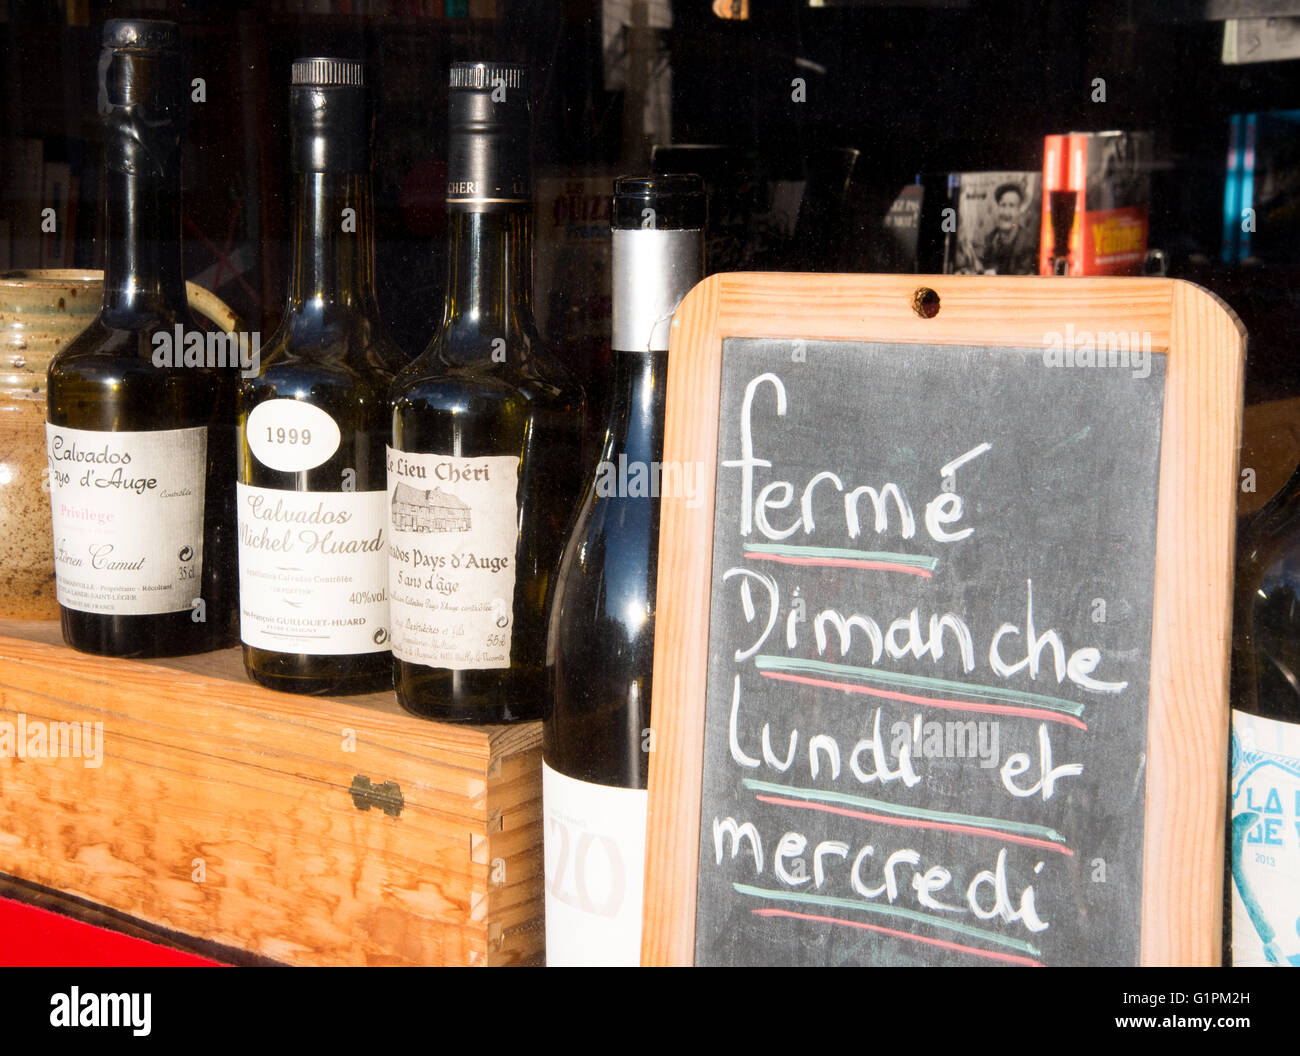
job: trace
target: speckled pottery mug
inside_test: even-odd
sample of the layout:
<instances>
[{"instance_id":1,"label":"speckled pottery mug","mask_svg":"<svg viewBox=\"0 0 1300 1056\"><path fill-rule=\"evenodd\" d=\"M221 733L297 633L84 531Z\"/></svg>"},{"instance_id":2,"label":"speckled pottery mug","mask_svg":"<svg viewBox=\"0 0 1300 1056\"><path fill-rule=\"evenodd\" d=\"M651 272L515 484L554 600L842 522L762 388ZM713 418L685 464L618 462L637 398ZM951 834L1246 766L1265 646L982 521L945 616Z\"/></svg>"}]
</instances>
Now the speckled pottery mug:
<instances>
[{"instance_id":1,"label":"speckled pottery mug","mask_svg":"<svg viewBox=\"0 0 1300 1056\"><path fill-rule=\"evenodd\" d=\"M56 598L45 436L47 369L52 358L94 321L102 303L102 272L75 270L25 270L0 273L0 619L57 619L60 613ZM186 287L191 307L228 333L239 325L232 311L214 295L190 282Z\"/></svg>"}]
</instances>

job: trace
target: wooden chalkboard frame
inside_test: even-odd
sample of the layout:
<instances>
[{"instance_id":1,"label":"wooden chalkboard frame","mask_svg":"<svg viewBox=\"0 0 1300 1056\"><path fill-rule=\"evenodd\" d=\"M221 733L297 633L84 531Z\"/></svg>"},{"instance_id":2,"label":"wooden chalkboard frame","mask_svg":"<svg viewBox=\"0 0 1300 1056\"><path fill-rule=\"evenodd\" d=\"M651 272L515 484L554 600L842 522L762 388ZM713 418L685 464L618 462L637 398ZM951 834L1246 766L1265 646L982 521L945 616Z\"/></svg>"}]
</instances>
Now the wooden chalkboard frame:
<instances>
[{"instance_id":1,"label":"wooden chalkboard frame","mask_svg":"<svg viewBox=\"0 0 1300 1056\"><path fill-rule=\"evenodd\" d=\"M693 500L662 498L653 700L654 751L651 755L642 962L689 966L694 954L718 434L723 340L738 337L1004 347L1042 347L1044 333L1084 330L1149 332L1153 351L1167 353L1158 499L1140 952L1143 965L1211 965L1219 963L1228 718L1227 700L1235 510L1246 338L1241 322L1220 300L1194 284L1168 279L1089 279L731 273L709 276L684 299L672 323L664 462L705 467Z\"/></svg>"}]
</instances>

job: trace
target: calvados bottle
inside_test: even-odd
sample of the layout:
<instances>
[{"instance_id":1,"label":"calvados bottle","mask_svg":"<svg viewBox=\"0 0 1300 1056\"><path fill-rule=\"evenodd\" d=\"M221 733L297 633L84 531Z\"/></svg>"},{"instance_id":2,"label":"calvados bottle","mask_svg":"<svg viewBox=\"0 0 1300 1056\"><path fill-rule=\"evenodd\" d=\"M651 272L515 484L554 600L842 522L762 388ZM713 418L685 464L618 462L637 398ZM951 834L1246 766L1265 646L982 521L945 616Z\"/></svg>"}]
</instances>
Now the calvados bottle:
<instances>
[{"instance_id":1,"label":"calvados bottle","mask_svg":"<svg viewBox=\"0 0 1300 1056\"><path fill-rule=\"evenodd\" d=\"M170 22L119 20L105 24L97 93L105 134L105 275L103 308L91 326L54 358L49 367L47 435L57 590L65 641L79 650L112 656L159 656L199 652L229 645L235 588L234 515L234 402L241 358L229 342L205 340L189 313L182 270L179 149L183 102L178 26Z\"/></svg>"},{"instance_id":2,"label":"calvados bottle","mask_svg":"<svg viewBox=\"0 0 1300 1056\"><path fill-rule=\"evenodd\" d=\"M404 359L381 325L374 291L371 176L363 65L336 58L307 58L292 64L290 96L290 165L293 176L292 266L285 318L262 352L259 373L242 384L239 402L238 518L240 577L240 629L246 670L255 681L272 688L301 693L359 693L392 687L392 660L389 648L385 451L388 438L388 390Z\"/></svg>"},{"instance_id":3,"label":"calvados bottle","mask_svg":"<svg viewBox=\"0 0 1300 1056\"><path fill-rule=\"evenodd\" d=\"M547 958L550 965L634 965L639 963L651 690L660 495L676 488L680 496L695 483L683 468L661 465L670 319L679 301L703 277L705 197L700 179L689 174L616 180L612 209L613 341L614 379L611 408L600 459L563 556L550 622L549 668L551 696L543 727L543 769Z\"/></svg>"},{"instance_id":4,"label":"calvados bottle","mask_svg":"<svg viewBox=\"0 0 1300 1056\"><path fill-rule=\"evenodd\" d=\"M547 601L559 557L581 490L580 448L584 403L580 387L541 348L532 313L529 101L522 67L464 62L450 69L448 194L449 270L443 322L427 349L398 376L392 391L392 441L388 456L390 598L395 685L401 705L421 716L451 721L497 723L539 718L543 709Z\"/></svg>"},{"instance_id":5,"label":"calvados bottle","mask_svg":"<svg viewBox=\"0 0 1300 1056\"><path fill-rule=\"evenodd\" d=\"M1233 965L1300 965L1300 472L1298 468L1286 486L1256 514L1242 534L1238 549L1234 631L1229 826L1227 835L1231 908L1231 951Z\"/></svg>"}]
</instances>

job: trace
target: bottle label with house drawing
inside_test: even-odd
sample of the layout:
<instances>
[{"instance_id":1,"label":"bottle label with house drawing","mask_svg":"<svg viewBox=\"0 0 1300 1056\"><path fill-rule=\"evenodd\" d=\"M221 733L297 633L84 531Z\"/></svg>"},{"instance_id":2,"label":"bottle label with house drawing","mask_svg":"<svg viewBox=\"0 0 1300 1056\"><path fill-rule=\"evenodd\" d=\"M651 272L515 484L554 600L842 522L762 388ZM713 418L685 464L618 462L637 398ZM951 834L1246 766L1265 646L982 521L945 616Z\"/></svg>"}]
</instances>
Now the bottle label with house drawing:
<instances>
[{"instance_id":1,"label":"bottle label with house drawing","mask_svg":"<svg viewBox=\"0 0 1300 1056\"><path fill-rule=\"evenodd\" d=\"M449 670L477 670L509 667L519 525L517 498L520 459L516 456L458 457L400 451L387 449L390 613L393 655L400 660Z\"/></svg>"}]
</instances>

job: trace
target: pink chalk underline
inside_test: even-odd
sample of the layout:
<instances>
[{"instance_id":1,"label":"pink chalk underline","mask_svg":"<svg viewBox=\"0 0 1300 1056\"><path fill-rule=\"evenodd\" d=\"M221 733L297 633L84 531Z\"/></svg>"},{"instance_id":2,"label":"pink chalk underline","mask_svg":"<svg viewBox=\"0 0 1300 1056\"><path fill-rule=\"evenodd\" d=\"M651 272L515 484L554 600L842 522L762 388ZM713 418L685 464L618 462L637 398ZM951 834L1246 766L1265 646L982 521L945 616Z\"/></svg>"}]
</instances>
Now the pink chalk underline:
<instances>
[{"instance_id":1,"label":"pink chalk underline","mask_svg":"<svg viewBox=\"0 0 1300 1056\"><path fill-rule=\"evenodd\" d=\"M917 935L868 923L772 908L750 910L756 916L779 916L873 931L899 938L999 961L1027 966L1044 967L1043 963L1025 956L981 949L943 940Z\"/></svg>"},{"instance_id":2,"label":"pink chalk underline","mask_svg":"<svg viewBox=\"0 0 1300 1056\"><path fill-rule=\"evenodd\" d=\"M843 567L900 572L932 579L933 573L929 570L891 562L860 559L833 558L796 557L784 555L760 553L745 553L746 559L771 561L793 565Z\"/></svg>"}]
</instances>

